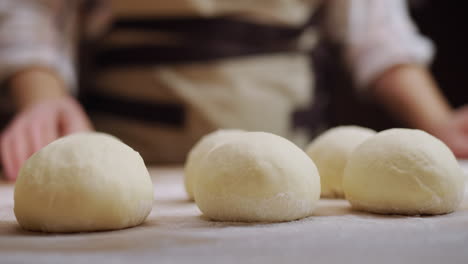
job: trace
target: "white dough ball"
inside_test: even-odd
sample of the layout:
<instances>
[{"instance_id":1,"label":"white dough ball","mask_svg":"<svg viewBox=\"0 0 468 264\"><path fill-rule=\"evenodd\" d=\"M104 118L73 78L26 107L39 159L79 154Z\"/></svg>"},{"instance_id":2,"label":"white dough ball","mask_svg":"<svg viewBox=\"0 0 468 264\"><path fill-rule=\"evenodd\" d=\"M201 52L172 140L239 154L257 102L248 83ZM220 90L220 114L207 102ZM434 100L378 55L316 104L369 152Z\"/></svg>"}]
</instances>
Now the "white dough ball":
<instances>
[{"instance_id":1,"label":"white dough ball","mask_svg":"<svg viewBox=\"0 0 468 264\"><path fill-rule=\"evenodd\" d=\"M184 183L185 189L189 197L189 199L193 200L193 183L196 177L198 165L205 154L209 152L213 148L228 138L234 137L245 132L241 130L236 130L224 129L215 131L206 135L199 140L190 151L187 158L184 168Z\"/></svg>"},{"instance_id":2,"label":"white dough ball","mask_svg":"<svg viewBox=\"0 0 468 264\"><path fill-rule=\"evenodd\" d=\"M273 222L294 220L310 216L314 210L320 195L320 178L313 162L302 150L286 139L269 133L259 132L245 132L238 136L223 141L206 154L200 162L199 173L193 186L194 190L195 202L205 216L213 220L228 221L257 222Z\"/></svg>"},{"instance_id":3,"label":"white dough ball","mask_svg":"<svg viewBox=\"0 0 468 264\"><path fill-rule=\"evenodd\" d=\"M379 133L366 141L356 148L346 166L343 182L345 196L355 209L386 214L418 215L423 214L441 214L453 212L459 206L464 194L464 175L453 154L446 145L436 138L420 130L404 129L391 129Z\"/></svg>"},{"instance_id":4,"label":"white dough ball","mask_svg":"<svg viewBox=\"0 0 468 264\"><path fill-rule=\"evenodd\" d=\"M14 212L19 223L24 229L36 231L53 232L82 232L119 229L135 226L141 224L149 214L152 208L153 200L153 186L149 174L141 157L137 152L114 137L100 133L79 133L59 139L48 145L29 158L21 169L15 186L14 197Z\"/></svg>"},{"instance_id":5,"label":"white dough ball","mask_svg":"<svg viewBox=\"0 0 468 264\"><path fill-rule=\"evenodd\" d=\"M376 132L370 129L356 126L341 126L332 128L324 132L307 146L306 152L314 162L318 168L321 179L321 196L328 198L343 198L344 194L342 186L343 173L347 162L351 154L356 147L367 139L376 134Z\"/></svg>"}]
</instances>

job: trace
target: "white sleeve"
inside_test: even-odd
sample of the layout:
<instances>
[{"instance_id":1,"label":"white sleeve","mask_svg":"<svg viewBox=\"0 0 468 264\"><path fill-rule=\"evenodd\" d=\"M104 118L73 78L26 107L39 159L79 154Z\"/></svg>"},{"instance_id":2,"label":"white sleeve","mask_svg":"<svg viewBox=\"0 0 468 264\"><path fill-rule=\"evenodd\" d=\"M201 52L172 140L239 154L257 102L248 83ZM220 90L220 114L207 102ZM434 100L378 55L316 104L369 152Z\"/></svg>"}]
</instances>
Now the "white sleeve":
<instances>
[{"instance_id":1,"label":"white sleeve","mask_svg":"<svg viewBox=\"0 0 468 264\"><path fill-rule=\"evenodd\" d=\"M72 42L71 30L76 18L73 14L67 13L64 7L68 10L72 5L68 4L60 3L62 1L48 1L56 4L47 3L48 0L2 0L0 3L0 83L16 72L31 66L35 66L46 67L54 71L69 85L66 86L73 90L76 86L76 80L73 60L74 52L74 46Z\"/></svg>"},{"instance_id":2,"label":"white sleeve","mask_svg":"<svg viewBox=\"0 0 468 264\"><path fill-rule=\"evenodd\" d=\"M428 65L431 61L434 54L434 48L431 41L419 34L408 13L406 0L331 0L328 14L329 18L328 31L333 38L343 45L345 58L359 88L363 89L367 87L383 73L394 66L402 64L415 64Z\"/></svg>"}]
</instances>

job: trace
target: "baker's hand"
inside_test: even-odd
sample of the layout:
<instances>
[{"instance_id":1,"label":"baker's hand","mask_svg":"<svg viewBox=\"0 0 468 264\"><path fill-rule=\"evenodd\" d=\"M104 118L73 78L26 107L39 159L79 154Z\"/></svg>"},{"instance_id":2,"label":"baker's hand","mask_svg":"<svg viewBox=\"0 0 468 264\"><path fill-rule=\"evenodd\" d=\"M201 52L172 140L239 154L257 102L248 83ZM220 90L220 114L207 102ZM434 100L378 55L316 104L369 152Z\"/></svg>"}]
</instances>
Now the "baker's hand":
<instances>
[{"instance_id":1,"label":"baker's hand","mask_svg":"<svg viewBox=\"0 0 468 264\"><path fill-rule=\"evenodd\" d=\"M88 118L78 102L70 96L67 95L60 98L48 100L32 105L19 112L3 132L0 137L1 160L6 178L10 180L15 180L20 169L24 162L34 153L49 143L60 137L76 132L84 131L88 131L92 129Z\"/></svg>"},{"instance_id":2,"label":"baker's hand","mask_svg":"<svg viewBox=\"0 0 468 264\"><path fill-rule=\"evenodd\" d=\"M440 139L447 144L449 148L453 151L457 158L462 159L468 159L468 105L457 110L455 110L451 116L436 126L432 128L429 132Z\"/></svg>"}]
</instances>

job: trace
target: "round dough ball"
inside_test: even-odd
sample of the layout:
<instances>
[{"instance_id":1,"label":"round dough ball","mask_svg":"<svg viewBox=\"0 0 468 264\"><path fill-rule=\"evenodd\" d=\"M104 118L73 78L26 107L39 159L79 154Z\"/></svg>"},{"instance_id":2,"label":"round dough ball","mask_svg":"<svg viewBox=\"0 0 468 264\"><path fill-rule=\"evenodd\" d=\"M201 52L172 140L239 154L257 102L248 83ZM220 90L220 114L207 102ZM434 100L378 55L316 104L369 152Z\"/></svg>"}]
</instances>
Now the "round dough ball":
<instances>
[{"instance_id":1,"label":"round dough ball","mask_svg":"<svg viewBox=\"0 0 468 264\"><path fill-rule=\"evenodd\" d=\"M370 129L356 126L339 126L326 131L309 144L305 152L310 156L318 168L321 179L321 196L327 198L344 198L344 194L342 186L343 172L347 162L353 150L360 144L375 134L376 132Z\"/></svg>"},{"instance_id":2,"label":"round dough ball","mask_svg":"<svg viewBox=\"0 0 468 264\"><path fill-rule=\"evenodd\" d=\"M206 135L199 140L194 146L188 154L184 169L184 183L185 189L189 197L189 199L193 200L193 182L196 177L197 168L200 161L204 156L207 153L218 144L222 142L225 139L233 137L245 132L241 130L232 130L226 129L224 130L218 130Z\"/></svg>"},{"instance_id":3,"label":"round dough ball","mask_svg":"<svg viewBox=\"0 0 468 264\"><path fill-rule=\"evenodd\" d=\"M391 129L379 133L358 146L351 156L345 169L343 184L345 195L354 208L375 213L413 215L441 214L453 212L459 206L464 194L464 175L453 154L446 145L436 138L420 130L404 129Z\"/></svg>"},{"instance_id":4,"label":"round dough ball","mask_svg":"<svg viewBox=\"0 0 468 264\"><path fill-rule=\"evenodd\" d=\"M15 186L14 197L14 212L19 223L24 229L36 231L53 232L82 232L119 229L135 226L141 224L149 214L152 208L153 200L153 186L149 174L141 157L137 152L114 137L99 133L79 133L59 139L51 143L29 158L21 169Z\"/></svg>"},{"instance_id":5,"label":"round dough ball","mask_svg":"<svg viewBox=\"0 0 468 264\"><path fill-rule=\"evenodd\" d=\"M225 140L212 149L200 162L199 172L193 186L194 190L195 202L205 216L211 219L223 221L264 222L273 222L294 220L310 216L314 210L320 195L320 178L313 162L302 150L286 139L269 133L259 132L245 132L240 135Z\"/></svg>"}]
</instances>

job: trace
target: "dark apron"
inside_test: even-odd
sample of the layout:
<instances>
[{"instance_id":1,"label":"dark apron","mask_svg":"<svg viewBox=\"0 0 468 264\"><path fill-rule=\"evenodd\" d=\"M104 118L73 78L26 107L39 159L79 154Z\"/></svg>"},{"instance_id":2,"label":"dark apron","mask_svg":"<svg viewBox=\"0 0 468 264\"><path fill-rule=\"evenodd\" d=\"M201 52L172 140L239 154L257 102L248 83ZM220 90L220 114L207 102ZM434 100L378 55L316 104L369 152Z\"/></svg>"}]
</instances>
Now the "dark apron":
<instances>
[{"instance_id":1,"label":"dark apron","mask_svg":"<svg viewBox=\"0 0 468 264\"><path fill-rule=\"evenodd\" d=\"M107 69L122 67L184 64L196 62L206 62L242 56L254 56L297 51L296 42L305 29L319 24L322 13L319 9L309 22L300 27L262 25L239 20L232 17L202 18L172 18L168 19L152 18L119 18L114 21L108 32L99 39L82 43L81 47L80 76L80 97L86 109L91 112L99 112L118 115L129 119L177 127L183 127L185 120L185 110L183 105L160 102L149 102L100 94L94 84L86 80L94 80L94 75ZM328 103L328 97L323 85L324 78L320 76L321 71L316 71L316 77L314 102L306 109L298 109L293 118L296 126L306 129L311 135L315 135L320 131L327 119L325 114ZM101 40L120 30L134 30L150 34L158 32L177 36L178 43L169 45L161 44L122 46L107 46ZM317 48L311 54L311 61L317 69L323 69L324 48Z\"/></svg>"}]
</instances>

